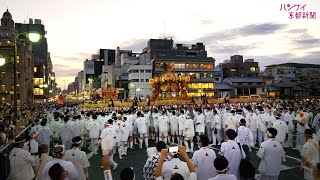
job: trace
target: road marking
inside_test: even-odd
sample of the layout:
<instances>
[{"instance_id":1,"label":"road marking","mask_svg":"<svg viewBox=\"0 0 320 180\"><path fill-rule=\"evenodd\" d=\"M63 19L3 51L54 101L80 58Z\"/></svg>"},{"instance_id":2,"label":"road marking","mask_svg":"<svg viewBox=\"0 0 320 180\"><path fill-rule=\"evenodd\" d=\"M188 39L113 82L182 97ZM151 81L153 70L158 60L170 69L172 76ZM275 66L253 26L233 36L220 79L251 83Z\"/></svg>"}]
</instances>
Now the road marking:
<instances>
[{"instance_id":1,"label":"road marking","mask_svg":"<svg viewBox=\"0 0 320 180\"><path fill-rule=\"evenodd\" d=\"M94 154L94 152L89 152L91 153L87 154L87 158L90 159Z\"/></svg>"}]
</instances>

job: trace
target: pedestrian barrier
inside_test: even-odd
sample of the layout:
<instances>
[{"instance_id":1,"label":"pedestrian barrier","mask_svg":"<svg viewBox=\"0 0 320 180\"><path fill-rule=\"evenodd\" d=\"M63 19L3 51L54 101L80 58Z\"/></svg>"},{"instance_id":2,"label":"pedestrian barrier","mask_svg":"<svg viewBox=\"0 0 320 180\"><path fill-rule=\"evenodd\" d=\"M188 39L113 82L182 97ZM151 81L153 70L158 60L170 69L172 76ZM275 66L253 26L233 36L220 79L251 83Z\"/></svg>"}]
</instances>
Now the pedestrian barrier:
<instances>
[{"instance_id":1,"label":"pedestrian barrier","mask_svg":"<svg viewBox=\"0 0 320 180\"><path fill-rule=\"evenodd\" d=\"M10 172L10 167L9 154L13 147L13 140L6 145L6 146L1 149L0 150L0 180L7 180L8 177ZM15 138L20 137L25 137L27 136L30 129L31 129L31 125L30 125L27 127L18 134Z\"/></svg>"}]
</instances>

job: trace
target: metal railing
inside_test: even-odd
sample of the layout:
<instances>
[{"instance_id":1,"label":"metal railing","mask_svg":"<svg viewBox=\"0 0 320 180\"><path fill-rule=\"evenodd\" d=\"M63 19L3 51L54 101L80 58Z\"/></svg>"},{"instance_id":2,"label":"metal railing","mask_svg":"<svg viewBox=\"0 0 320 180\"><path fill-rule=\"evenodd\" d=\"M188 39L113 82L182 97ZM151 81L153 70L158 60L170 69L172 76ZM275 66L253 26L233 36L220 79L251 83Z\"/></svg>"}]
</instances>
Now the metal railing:
<instances>
[{"instance_id":1,"label":"metal railing","mask_svg":"<svg viewBox=\"0 0 320 180\"><path fill-rule=\"evenodd\" d=\"M6 180L8 178L10 171L10 167L9 154L13 147L13 140L11 140L8 144L1 149L0 150L0 180ZM23 136L24 138L27 132L28 134L29 129L31 129L31 125L29 125L18 134L15 138Z\"/></svg>"}]
</instances>

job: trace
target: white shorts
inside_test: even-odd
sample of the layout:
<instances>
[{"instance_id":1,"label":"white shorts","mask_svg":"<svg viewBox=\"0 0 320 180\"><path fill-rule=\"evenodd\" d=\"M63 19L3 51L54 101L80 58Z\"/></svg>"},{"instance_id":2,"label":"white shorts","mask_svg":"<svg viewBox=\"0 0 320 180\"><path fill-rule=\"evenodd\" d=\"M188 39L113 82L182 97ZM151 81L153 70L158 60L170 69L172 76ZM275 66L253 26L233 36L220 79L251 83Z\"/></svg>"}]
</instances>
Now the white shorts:
<instances>
[{"instance_id":1,"label":"white shorts","mask_svg":"<svg viewBox=\"0 0 320 180\"><path fill-rule=\"evenodd\" d=\"M132 131L132 135L134 135L138 134L137 131L138 131L137 127L133 127Z\"/></svg>"},{"instance_id":2,"label":"white shorts","mask_svg":"<svg viewBox=\"0 0 320 180\"><path fill-rule=\"evenodd\" d=\"M171 130L171 135L179 135L179 134L178 130Z\"/></svg>"},{"instance_id":3,"label":"white shorts","mask_svg":"<svg viewBox=\"0 0 320 180\"><path fill-rule=\"evenodd\" d=\"M154 127L156 133L160 132L159 131L159 125L155 125L155 129Z\"/></svg>"},{"instance_id":4,"label":"white shorts","mask_svg":"<svg viewBox=\"0 0 320 180\"><path fill-rule=\"evenodd\" d=\"M148 136L148 134L146 133L139 133L139 137L141 138L145 137L146 139Z\"/></svg>"},{"instance_id":5,"label":"white shorts","mask_svg":"<svg viewBox=\"0 0 320 180\"><path fill-rule=\"evenodd\" d=\"M168 137L168 132L166 131L162 132L159 132L159 137L162 137L163 134L164 137Z\"/></svg>"}]
</instances>

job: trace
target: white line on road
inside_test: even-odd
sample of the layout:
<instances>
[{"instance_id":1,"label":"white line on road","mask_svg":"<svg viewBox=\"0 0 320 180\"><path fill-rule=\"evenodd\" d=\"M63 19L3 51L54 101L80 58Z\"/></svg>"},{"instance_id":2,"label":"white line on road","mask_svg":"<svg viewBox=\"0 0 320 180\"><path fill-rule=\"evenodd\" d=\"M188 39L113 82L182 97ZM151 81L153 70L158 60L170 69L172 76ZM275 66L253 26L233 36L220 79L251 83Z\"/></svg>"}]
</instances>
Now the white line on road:
<instances>
[{"instance_id":1,"label":"white line on road","mask_svg":"<svg viewBox=\"0 0 320 180\"><path fill-rule=\"evenodd\" d=\"M94 154L94 152L89 152L91 153L87 154L87 158L90 159Z\"/></svg>"}]
</instances>

